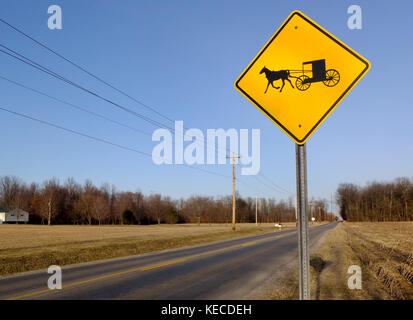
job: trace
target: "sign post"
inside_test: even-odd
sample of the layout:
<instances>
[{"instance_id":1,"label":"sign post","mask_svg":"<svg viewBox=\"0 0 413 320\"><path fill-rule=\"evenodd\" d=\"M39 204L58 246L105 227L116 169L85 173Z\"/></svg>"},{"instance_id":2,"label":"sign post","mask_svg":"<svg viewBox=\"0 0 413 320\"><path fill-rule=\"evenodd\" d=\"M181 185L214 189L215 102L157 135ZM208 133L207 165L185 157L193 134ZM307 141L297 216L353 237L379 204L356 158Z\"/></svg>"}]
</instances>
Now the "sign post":
<instances>
[{"instance_id":1,"label":"sign post","mask_svg":"<svg viewBox=\"0 0 413 320\"><path fill-rule=\"evenodd\" d=\"M309 270L308 202L307 189L306 143L309 138L320 126L344 98L370 69L370 64L367 60L302 13L294 10L238 78L235 83L235 88L260 110L296 143L297 204L298 236L300 267L300 299L310 299Z\"/></svg>"},{"instance_id":2,"label":"sign post","mask_svg":"<svg viewBox=\"0 0 413 320\"><path fill-rule=\"evenodd\" d=\"M306 144L300 145L296 144L296 169L298 213L298 236L299 258L299 296L300 300L310 300L309 256L308 231L308 206L307 183L307 173L306 150Z\"/></svg>"}]
</instances>

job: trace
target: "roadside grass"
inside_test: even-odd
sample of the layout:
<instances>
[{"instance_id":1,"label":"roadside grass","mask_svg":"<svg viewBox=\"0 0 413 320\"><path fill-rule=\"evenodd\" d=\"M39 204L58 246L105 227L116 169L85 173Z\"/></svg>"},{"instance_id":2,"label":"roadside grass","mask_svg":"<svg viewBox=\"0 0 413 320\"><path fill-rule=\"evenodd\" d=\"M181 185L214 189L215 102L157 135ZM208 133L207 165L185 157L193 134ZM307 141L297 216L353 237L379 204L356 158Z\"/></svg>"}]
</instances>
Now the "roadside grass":
<instances>
[{"instance_id":1,"label":"roadside grass","mask_svg":"<svg viewBox=\"0 0 413 320\"><path fill-rule=\"evenodd\" d=\"M413 222L400 222L360 223L346 222L340 224L326 236L325 241L313 253L310 260L311 270L311 298L325 300L337 299L350 300L370 300L393 299L398 300L413 299ZM272 294L271 299L298 299L298 265L294 265L294 270L287 274L283 281ZM347 273L348 267L352 265L357 265L361 267L362 273L362 290L350 290L347 285L348 278L352 275Z\"/></svg>"},{"instance_id":2,"label":"roadside grass","mask_svg":"<svg viewBox=\"0 0 413 320\"><path fill-rule=\"evenodd\" d=\"M9 224L0 226L0 275L7 275L20 272L43 269L51 265L65 265L146 253L169 249L202 244L278 231L272 223L263 223L258 226L254 224L238 224L235 232L231 230L231 225L221 224L197 224L133 226L55 226L29 225L13 225ZM283 223L283 230L295 228L295 223Z\"/></svg>"}]
</instances>

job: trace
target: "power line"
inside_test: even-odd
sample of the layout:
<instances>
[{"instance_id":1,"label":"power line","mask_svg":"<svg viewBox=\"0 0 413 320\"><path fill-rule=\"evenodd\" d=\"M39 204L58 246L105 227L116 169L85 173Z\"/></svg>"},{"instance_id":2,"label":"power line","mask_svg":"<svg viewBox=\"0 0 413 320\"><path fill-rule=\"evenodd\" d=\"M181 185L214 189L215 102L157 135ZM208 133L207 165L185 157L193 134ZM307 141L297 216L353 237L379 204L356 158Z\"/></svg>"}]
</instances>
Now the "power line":
<instances>
[{"instance_id":1,"label":"power line","mask_svg":"<svg viewBox=\"0 0 413 320\"><path fill-rule=\"evenodd\" d=\"M146 152L141 151L137 149L126 146L104 139L87 134L71 129L58 125L53 123L18 112L2 107L0 107L0 110L7 112L11 114L40 123L44 125L59 129L66 132L87 138L96 141L113 146L125 150L140 154L145 156L152 157L152 155ZM190 165L182 164L186 167L196 170L222 177L226 178L230 178L230 176L225 175L215 172L200 168L191 166Z\"/></svg>"},{"instance_id":2,"label":"power line","mask_svg":"<svg viewBox=\"0 0 413 320\"><path fill-rule=\"evenodd\" d=\"M164 124L145 116L130 109L110 100L110 99L104 97L95 92L84 87L64 77L53 71L22 55L4 45L0 44L0 46L12 52L12 53L5 51L0 49L0 53L1 52L32 67L36 69L52 76L83 91L92 95L104 101L137 117L143 120L161 128L165 127L173 131L174 129L164 125Z\"/></svg>"},{"instance_id":3,"label":"power line","mask_svg":"<svg viewBox=\"0 0 413 320\"><path fill-rule=\"evenodd\" d=\"M264 175L265 174L260 173L260 175L275 187L284 192L291 194L293 194L293 193L282 187L274 183L271 179Z\"/></svg>"},{"instance_id":4,"label":"power line","mask_svg":"<svg viewBox=\"0 0 413 320\"><path fill-rule=\"evenodd\" d=\"M41 42L37 40L21 30L14 26L9 23L3 19L0 18L0 21L11 28L39 45L50 52L64 60L85 73L94 78L100 82L106 85L125 96L146 108L157 114L165 119L170 120L168 121L174 122L173 120L159 112L154 108L131 96L122 90L109 83L101 78L90 72L81 66L57 52Z\"/></svg>"},{"instance_id":5,"label":"power line","mask_svg":"<svg viewBox=\"0 0 413 320\"><path fill-rule=\"evenodd\" d=\"M18 28L12 25L3 19L0 18L0 22L4 23L6 25L27 38L31 40L48 51L52 53L90 76L102 83L106 85L125 96L139 104L145 107L163 118L168 120L173 123L175 121L158 111L154 108L131 96L124 91L118 88L87 70L83 67L69 59L64 56L26 33ZM37 64L39 67L44 68L44 67ZM54 74L60 77L57 73ZM219 152L218 148L215 150ZM225 150L229 152L229 149Z\"/></svg>"},{"instance_id":6,"label":"power line","mask_svg":"<svg viewBox=\"0 0 413 320\"><path fill-rule=\"evenodd\" d=\"M40 119L24 114L8 109L1 107L0 106L0 110L31 120L42 124L62 130L73 134L88 138L89 139L93 140L107 144L126 150L141 154L146 156L150 156L151 158L151 154L132 148L115 143L107 140L96 137L86 134L67 128L61 126L44 120Z\"/></svg>"},{"instance_id":7,"label":"power line","mask_svg":"<svg viewBox=\"0 0 413 320\"><path fill-rule=\"evenodd\" d=\"M284 193L285 195L285 191L281 191L275 188L270 185L259 179L258 175L255 175L254 178L262 184L269 188L270 189L271 189L279 193Z\"/></svg>"},{"instance_id":8,"label":"power line","mask_svg":"<svg viewBox=\"0 0 413 320\"><path fill-rule=\"evenodd\" d=\"M158 111L154 108L131 96L124 91L118 88L87 70L83 67L69 59L64 56L56 51L52 49L43 43L37 40L33 37L29 35L15 26L12 25L3 19L0 18L0 22L4 23L6 25L27 38L31 40L48 51L59 57L90 76L102 83L106 85L125 96L155 113L164 118L174 123L172 119ZM44 67L37 64L37 65L42 68ZM215 150L219 152L218 148ZM167 127L170 129L172 128Z\"/></svg>"},{"instance_id":9,"label":"power line","mask_svg":"<svg viewBox=\"0 0 413 320\"><path fill-rule=\"evenodd\" d=\"M32 67L49 75L88 93L113 105L144 120L160 128L166 128L170 130L174 133L175 129L167 126L162 123L140 114L128 108L118 104L78 84L62 76L50 69L15 51L4 45L0 44L0 46L11 52L8 52L0 49L0 53L1 52ZM215 146L215 149L219 154L220 150ZM205 138L203 138L204 142L205 144ZM209 147L208 143L206 147Z\"/></svg>"},{"instance_id":10,"label":"power line","mask_svg":"<svg viewBox=\"0 0 413 320\"><path fill-rule=\"evenodd\" d=\"M52 76L62 81L86 92L111 104L144 120L161 128L166 128L170 130L174 133L175 129L167 126L148 117L142 115L128 108L118 104L88 89L81 86L62 76L48 68L17 52L11 49L4 45L0 44L0 46L10 51L10 52L5 51L0 49L0 53L1 52L30 66L36 69ZM219 149L215 146L215 150L219 153ZM204 142L205 144L205 138L203 138Z\"/></svg>"},{"instance_id":11,"label":"power line","mask_svg":"<svg viewBox=\"0 0 413 320\"><path fill-rule=\"evenodd\" d=\"M58 98L57 98L46 93L30 87L15 81L0 75L0 79L2 79L8 82L20 87L51 99L63 104L67 105L73 108L89 114L103 119L109 122L111 122L139 133L146 135L151 136L151 133L136 128L110 118L93 111L91 111L83 107L77 105Z\"/></svg>"},{"instance_id":12,"label":"power line","mask_svg":"<svg viewBox=\"0 0 413 320\"><path fill-rule=\"evenodd\" d=\"M143 106L157 114L162 117L174 123L174 120L161 113L154 108L133 97L122 90L116 87L99 77L87 70L83 67L69 59L65 57L61 54L47 46L21 30L4 20L0 18L0 21L14 30L19 33L31 40L45 49L59 57L87 74L102 83L106 85L125 96L137 103ZM35 64L42 69L46 70L49 74L54 76L63 81L68 80L54 72L36 63L25 57L24 58ZM0 46L4 47L18 55L23 56L16 52L0 44ZM175 130L164 125L162 125L173 131ZM220 151L216 148L215 148L218 153ZM73 85L75 83L69 83Z\"/></svg>"}]
</instances>

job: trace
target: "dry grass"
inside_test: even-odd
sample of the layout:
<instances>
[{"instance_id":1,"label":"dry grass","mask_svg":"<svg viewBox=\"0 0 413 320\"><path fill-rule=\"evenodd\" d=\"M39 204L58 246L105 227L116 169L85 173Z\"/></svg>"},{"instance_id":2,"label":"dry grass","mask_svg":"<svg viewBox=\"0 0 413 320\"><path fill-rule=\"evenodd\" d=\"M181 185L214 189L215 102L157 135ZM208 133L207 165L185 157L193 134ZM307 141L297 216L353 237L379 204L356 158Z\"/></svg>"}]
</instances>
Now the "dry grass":
<instances>
[{"instance_id":1,"label":"dry grass","mask_svg":"<svg viewBox=\"0 0 413 320\"><path fill-rule=\"evenodd\" d=\"M329 299L339 297L354 299L413 299L413 222L389 222L385 223L344 223L337 231L340 246L335 246L335 238L330 239L330 244L320 252L324 261L330 261L330 268L325 274L321 273L319 284L321 288L319 299ZM348 277L347 268L352 264L358 265L362 268L363 290L349 290L346 285ZM329 273L336 273L336 282ZM341 285L336 284L338 279ZM335 254L339 259L334 259Z\"/></svg>"},{"instance_id":2,"label":"dry grass","mask_svg":"<svg viewBox=\"0 0 413 320\"><path fill-rule=\"evenodd\" d=\"M10 274L20 272L45 268L53 264L63 265L124 256L133 255L168 249L200 244L252 235L256 235L274 231L274 224L262 224L257 227L253 224L237 224L237 231L233 232L230 225L220 224L204 225L185 224L181 225L120 226L51 226L29 225L0 225L0 275ZM283 229L295 227L295 223L284 224Z\"/></svg>"},{"instance_id":3,"label":"dry grass","mask_svg":"<svg viewBox=\"0 0 413 320\"><path fill-rule=\"evenodd\" d=\"M311 256L311 298L324 300L339 299L348 300L413 299L413 222L353 223L346 222L341 224L327 235L322 244ZM275 299L298 299L298 265L296 264L291 272L275 286L270 298ZM352 275L346 273L350 265L360 265L362 272L362 290L352 290L347 287L348 278Z\"/></svg>"},{"instance_id":4,"label":"dry grass","mask_svg":"<svg viewBox=\"0 0 413 320\"><path fill-rule=\"evenodd\" d=\"M413 299L413 222L359 223L352 223L344 222L328 234L323 244L311 255L311 299L349 299L353 300L366 299ZM291 272L284 280L281 287L272 295L272 299L298 299L298 279L297 272ZM347 287L348 278L352 275L346 273L350 265L360 265L362 272L362 290L352 290Z\"/></svg>"}]
</instances>

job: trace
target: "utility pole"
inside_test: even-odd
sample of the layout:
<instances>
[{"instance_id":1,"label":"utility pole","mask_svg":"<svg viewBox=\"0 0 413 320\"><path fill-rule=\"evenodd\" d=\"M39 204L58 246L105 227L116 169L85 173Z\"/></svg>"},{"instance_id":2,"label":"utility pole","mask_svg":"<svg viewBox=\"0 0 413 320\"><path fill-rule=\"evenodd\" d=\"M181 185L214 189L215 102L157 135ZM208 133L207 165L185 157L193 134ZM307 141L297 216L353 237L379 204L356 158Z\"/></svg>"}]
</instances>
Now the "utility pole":
<instances>
[{"instance_id":1,"label":"utility pole","mask_svg":"<svg viewBox=\"0 0 413 320\"><path fill-rule=\"evenodd\" d=\"M333 193L331 193L331 211L330 209L331 212L331 216L333 213Z\"/></svg>"},{"instance_id":2,"label":"utility pole","mask_svg":"<svg viewBox=\"0 0 413 320\"><path fill-rule=\"evenodd\" d=\"M300 145L296 144L296 166L297 186L298 220L298 234L299 256L299 296L300 300L310 300L310 296L309 253L308 218L308 205L307 182L306 144Z\"/></svg>"},{"instance_id":3,"label":"utility pole","mask_svg":"<svg viewBox=\"0 0 413 320\"><path fill-rule=\"evenodd\" d=\"M51 219L51 199L49 199L48 204L48 224L50 227Z\"/></svg>"},{"instance_id":4,"label":"utility pole","mask_svg":"<svg viewBox=\"0 0 413 320\"><path fill-rule=\"evenodd\" d=\"M255 218L256 222L256 226L258 226L258 196L256 196L256 213L255 211L256 215Z\"/></svg>"},{"instance_id":5,"label":"utility pole","mask_svg":"<svg viewBox=\"0 0 413 320\"><path fill-rule=\"evenodd\" d=\"M310 216L311 224L312 224L313 210L312 211L313 207L312 206L313 204L311 200L309 204L310 206Z\"/></svg>"},{"instance_id":6,"label":"utility pole","mask_svg":"<svg viewBox=\"0 0 413 320\"><path fill-rule=\"evenodd\" d=\"M235 159L240 158L240 156L235 156L234 152L232 156L228 156L225 158L229 158L232 159L233 171L233 197L232 220L232 230L236 231L235 230L235 223L236 219L235 204Z\"/></svg>"},{"instance_id":7,"label":"utility pole","mask_svg":"<svg viewBox=\"0 0 413 320\"><path fill-rule=\"evenodd\" d=\"M298 212L297 203L297 193L294 195L295 199L295 214L296 224L296 228L298 225L298 217L297 210Z\"/></svg>"}]
</instances>

